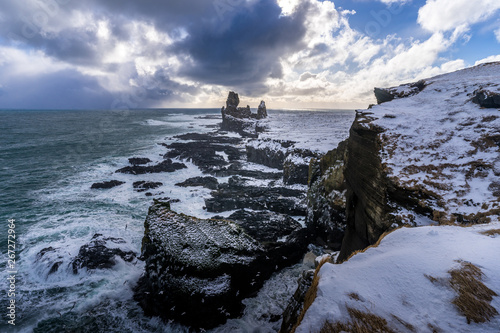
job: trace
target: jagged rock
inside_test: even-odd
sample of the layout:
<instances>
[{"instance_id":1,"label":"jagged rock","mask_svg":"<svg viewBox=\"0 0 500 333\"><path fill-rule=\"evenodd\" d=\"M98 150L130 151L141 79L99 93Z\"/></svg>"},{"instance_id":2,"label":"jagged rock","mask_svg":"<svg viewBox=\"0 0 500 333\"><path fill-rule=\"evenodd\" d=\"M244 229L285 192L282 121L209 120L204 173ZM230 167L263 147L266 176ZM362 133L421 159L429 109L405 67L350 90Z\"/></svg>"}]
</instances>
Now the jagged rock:
<instances>
[{"instance_id":1,"label":"jagged rock","mask_svg":"<svg viewBox=\"0 0 500 333\"><path fill-rule=\"evenodd\" d=\"M252 113L250 108L248 105L246 108L238 107L239 103L239 98L238 94L230 91L226 103L226 107L221 108L222 120L221 129L227 131L239 132L243 136L252 137L256 137L258 131L262 129L257 123L257 120L267 117L267 112L264 101L260 103L257 114Z\"/></svg>"},{"instance_id":2,"label":"jagged rock","mask_svg":"<svg viewBox=\"0 0 500 333\"><path fill-rule=\"evenodd\" d=\"M254 294L275 271L298 260L302 254L307 243L303 232L297 232L288 238L286 243L261 243L252 238L236 223L223 220L204 220L172 212L169 204L155 201L149 212L145 222L145 232L142 249L142 256L145 260L145 272L135 289L134 297L140 304L147 315L155 315L187 325L194 329L208 329L224 323L228 318L239 316L244 308L241 300Z\"/></svg>"},{"instance_id":3,"label":"jagged rock","mask_svg":"<svg viewBox=\"0 0 500 333\"><path fill-rule=\"evenodd\" d=\"M296 149L291 152L285 159L283 166L283 179L284 183L289 185L296 184L308 185L309 166L311 159L317 156L312 151L308 150L300 150Z\"/></svg>"},{"instance_id":4,"label":"jagged rock","mask_svg":"<svg viewBox=\"0 0 500 333\"><path fill-rule=\"evenodd\" d=\"M233 186L229 184L221 184L218 190L211 193L212 197L205 200L205 204L207 211L216 213L226 211L238 209L268 210L279 213L300 216L305 216L305 206L302 202L304 198L304 191L278 187Z\"/></svg>"},{"instance_id":5,"label":"jagged rock","mask_svg":"<svg viewBox=\"0 0 500 333\"><path fill-rule=\"evenodd\" d=\"M236 145L242 142L242 139L237 137L233 137L221 135L217 135L217 133L189 133L181 135L173 137L182 140L202 141L211 143Z\"/></svg>"},{"instance_id":6,"label":"jagged rock","mask_svg":"<svg viewBox=\"0 0 500 333\"><path fill-rule=\"evenodd\" d=\"M239 225L253 238L261 242L276 242L280 239L287 236L301 228L300 224L288 215L274 213L267 211L249 211L242 209L235 212L228 217L227 220L233 221ZM213 219L223 219L221 216L214 216Z\"/></svg>"},{"instance_id":7,"label":"jagged rock","mask_svg":"<svg viewBox=\"0 0 500 333\"><path fill-rule=\"evenodd\" d=\"M62 256L57 254L57 249L52 247L48 247L39 251L37 254L35 262L45 262L50 268L47 275L48 276L57 272L59 268L63 262L63 258Z\"/></svg>"},{"instance_id":8,"label":"jagged rock","mask_svg":"<svg viewBox=\"0 0 500 333\"><path fill-rule=\"evenodd\" d=\"M174 162L170 159L166 159L160 163L152 166L143 166L139 165L129 166L122 168L116 171L117 173L134 174L134 175L151 173L172 172L182 169L187 168L185 164L176 162Z\"/></svg>"},{"instance_id":9,"label":"jagged rock","mask_svg":"<svg viewBox=\"0 0 500 333\"><path fill-rule=\"evenodd\" d=\"M155 189L163 185L163 183L159 182L150 182L142 181L138 181L133 183L133 188L138 192L144 192L151 189Z\"/></svg>"},{"instance_id":10,"label":"jagged rock","mask_svg":"<svg viewBox=\"0 0 500 333\"><path fill-rule=\"evenodd\" d=\"M125 261L130 262L137 256L133 251L126 251L121 248L126 243L124 239L119 238L105 237L101 234L95 234L89 243L82 246L80 249L78 254L72 262L73 273L77 274L79 269L86 268L90 270L110 268L116 264L116 255Z\"/></svg>"},{"instance_id":11,"label":"jagged rock","mask_svg":"<svg viewBox=\"0 0 500 333\"><path fill-rule=\"evenodd\" d=\"M171 150L163 156L167 158L172 158L177 157L181 159L189 160L198 167L205 173L214 172L229 164L232 161L240 160L242 153L238 148L228 145L221 145L203 141L197 141L195 142L175 142L164 146ZM227 160L222 156L216 153L221 152L227 155Z\"/></svg>"},{"instance_id":12,"label":"jagged rock","mask_svg":"<svg viewBox=\"0 0 500 333\"><path fill-rule=\"evenodd\" d=\"M108 189L125 184L125 182L117 180L110 180L112 181L107 181L103 182L95 183L91 185L91 189Z\"/></svg>"},{"instance_id":13,"label":"jagged rock","mask_svg":"<svg viewBox=\"0 0 500 333\"><path fill-rule=\"evenodd\" d=\"M342 141L336 149L330 151L319 159L312 159L310 166L307 217L307 222L308 226L318 238L317 243L323 243L329 248L335 250L339 250L340 248L346 224L346 218L345 214L346 208L346 202L345 195L346 185L344 179L345 162L344 162L347 151L347 141Z\"/></svg>"},{"instance_id":14,"label":"jagged rock","mask_svg":"<svg viewBox=\"0 0 500 333\"><path fill-rule=\"evenodd\" d=\"M390 101L397 98L402 98L411 96L417 94L423 90L426 86L426 82L423 80L414 83L406 84L401 85L397 87L387 88L374 88L374 93L378 104L382 104L382 103Z\"/></svg>"},{"instance_id":15,"label":"jagged rock","mask_svg":"<svg viewBox=\"0 0 500 333\"><path fill-rule=\"evenodd\" d=\"M302 274L297 281L298 285L297 289L294 294L289 301L287 306L283 314L283 319L281 327L279 332L282 333L291 332L293 328L298 321L301 312L303 307L305 296L307 292L312 284L314 276L314 270L307 270L302 272Z\"/></svg>"},{"instance_id":16,"label":"jagged rock","mask_svg":"<svg viewBox=\"0 0 500 333\"><path fill-rule=\"evenodd\" d=\"M475 91L474 90L472 101L473 102L485 108L496 108L500 109L500 92L495 92L485 89L479 89Z\"/></svg>"},{"instance_id":17,"label":"jagged rock","mask_svg":"<svg viewBox=\"0 0 500 333\"><path fill-rule=\"evenodd\" d=\"M128 160L131 165L143 165L153 162L148 158L132 157L134 158L129 158Z\"/></svg>"},{"instance_id":18,"label":"jagged rock","mask_svg":"<svg viewBox=\"0 0 500 333\"><path fill-rule=\"evenodd\" d=\"M242 169L241 163L231 163L228 167L224 167L218 170L214 170L213 174L218 177L224 177L237 176L253 178L258 179L270 180L274 180L281 179L284 173L280 172L266 172L255 170L250 170Z\"/></svg>"},{"instance_id":19,"label":"jagged rock","mask_svg":"<svg viewBox=\"0 0 500 333\"><path fill-rule=\"evenodd\" d=\"M193 177L188 179L183 182L174 184L177 186L183 187L200 186L210 189L214 190L218 188L218 182L217 178L213 177Z\"/></svg>"},{"instance_id":20,"label":"jagged rock","mask_svg":"<svg viewBox=\"0 0 500 333\"><path fill-rule=\"evenodd\" d=\"M250 142L246 146L247 160L251 162L264 165L269 167L278 169L283 170L283 164L288 153L288 149L295 143L293 141L283 140L277 140L265 139L263 140L255 140Z\"/></svg>"}]
</instances>

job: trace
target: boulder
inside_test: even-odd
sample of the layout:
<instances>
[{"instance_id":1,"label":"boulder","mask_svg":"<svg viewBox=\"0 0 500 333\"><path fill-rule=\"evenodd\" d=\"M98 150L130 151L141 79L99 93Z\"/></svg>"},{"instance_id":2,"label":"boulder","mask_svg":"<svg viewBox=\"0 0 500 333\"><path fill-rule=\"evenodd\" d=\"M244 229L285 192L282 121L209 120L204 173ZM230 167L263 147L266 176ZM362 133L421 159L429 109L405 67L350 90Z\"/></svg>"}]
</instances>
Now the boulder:
<instances>
[{"instance_id":1,"label":"boulder","mask_svg":"<svg viewBox=\"0 0 500 333\"><path fill-rule=\"evenodd\" d=\"M473 102L485 108L495 108L500 109L500 92L496 91L496 92L486 89L479 89L475 91L474 90L472 101Z\"/></svg>"},{"instance_id":2,"label":"boulder","mask_svg":"<svg viewBox=\"0 0 500 333\"><path fill-rule=\"evenodd\" d=\"M134 158L129 158L128 160L131 165L143 165L153 162L148 158L132 157Z\"/></svg>"},{"instance_id":3,"label":"boulder","mask_svg":"<svg viewBox=\"0 0 500 333\"><path fill-rule=\"evenodd\" d=\"M116 263L116 258L117 256L127 262L131 262L135 259L136 255L133 251L128 251L124 249L126 241L120 238L105 237L101 234L95 234L89 243L82 246L79 251L78 255L74 259L71 264L74 274L77 274L79 269L84 268L90 270L112 268Z\"/></svg>"},{"instance_id":4,"label":"boulder","mask_svg":"<svg viewBox=\"0 0 500 333\"><path fill-rule=\"evenodd\" d=\"M103 182L95 183L91 185L91 189L108 189L125 184L125 182L117 180L110 180L112 181L107 181Z\"/></svg>"},{"instance_id":5,"label":"boulder","mask_svg":"<svg viewBox=\"0 0 500 333\"><path fill-rule=\"evenodd\" d=\"M187 168L185 164L176 162L174 162L170 159L166 159L160 163L152 166L146 166L138 165L128 166L120 169L116 171L117 173L134 174L134 175L151 173L172 172L182 169Z\"/></svg>"},{"instance_id":6,"label":"boulder","mask_svg":"<svg viewBox=\"0 0 500 333\"><path fill-rule=\"evenodd\" d=\"M214 190L218 188L218 182L217 178L213 177L193 177L188 179L183 182L174 184L177 186L183 187L187 187L200 186L210 189Z\"/></svg>"},{"instance_id":7,"label":"boulder","mask_svg":"<svg viewBox=\"0 0 500 333\"><path fill-rule=\"evenodd\" d=\"M200 219L173 212L167 202L155 201L149 210L145 223L145 232L142 248L142 256L145 261L145 273L140 279L135 289L134 297L142 307L147 315L159 316L166 320L172 320L196 329L209 329L224 323L227 319L241 315L244 308L242 300L256 293L267 279L276 271L297 261L303 253L307 244L305 236L299 231L288 237L286 243L262 243L251 237L240 225L226 220Z\"/></svg>"},{"instance_id":8,"label":"boulder","mask_svg":"<svg viewBox=\"0 0 500 333\"><path fill-rule=\"evenodd\" d=\"M133 183L133 188L138 192L144 192L151 189L155 189L163 185L163 183L159 182L150 182L142 181L138 181Z\"/></svg>"}]
</instances>

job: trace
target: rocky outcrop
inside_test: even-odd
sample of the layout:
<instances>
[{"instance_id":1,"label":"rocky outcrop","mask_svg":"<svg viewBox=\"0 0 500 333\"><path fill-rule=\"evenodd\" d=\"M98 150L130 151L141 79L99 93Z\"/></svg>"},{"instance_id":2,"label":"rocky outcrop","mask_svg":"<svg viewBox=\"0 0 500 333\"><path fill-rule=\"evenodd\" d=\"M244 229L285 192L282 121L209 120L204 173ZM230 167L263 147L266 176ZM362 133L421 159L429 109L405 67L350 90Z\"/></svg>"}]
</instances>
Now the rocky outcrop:
<instances>
[{"instance_id":1,"label":"rocky outcrop","mask_svg":"<svg viewBox=\"0 0 500 333\"><path fill-rule=\"evenodd\" d=\"M177 186L184 187L188 187L199 186L214 190L218 188L218 182L217 178L213 177L192 177L180 183L176 183L175 185Z\"/></svg>"},{"instance_id":2,"label":"rocky outcrop","mask_svg":"<svg viewBox=\"0 0 500 333\"><path fill-rule=\"evenodd\" d=\"M472 101L473 102L485 108L495 108L500 109L500 92L498 91L494 91L487 89L481 88L475 91L474 90Z\"/></svg>"},{"instance_id":3,"label":"rocky outcrop","mask_svg":"<svg viewBox=\"0 0 500 333\"><path fill-rule=\"evenodd\" d=\"M112 181L107 181L103 182L95 183L91 185L91 189L108 189L125 184L125 182L117 180L110 180Z\"/></svg>"},{"instance_id":4,"label":"rocky outcrop","mask_svg":"<svg viewBox=\"0 0 500 333\"><path fill-rule=\"evenodd\" d=\"M122 238L105 237L101 234L95 234L89 243L82 246L79 251L78 255L74 259L71 264L74 274L77 274L80 269L85 268L89 270L112 268L116 263L116 256L127 262L131 262L135 259L136 255L133 251L128 251L122 248L126 242Z\"/></svg>"},{"instance_id":5,"label":"rocky outcrop","mask_svg":"<svg viewBox=\"0 0 500 333\"><path fill-rule=\"evenodd\" d=\"M148 315L155 315L184 324L196 329L208 329L223 323L229 318L240 315L244 307L240 301L256 292L272 273L298 260L306 246L305 235L299 230L288 235L287 242L257 241L265 235L257 233L253 238L245 229L245 225L225 220L203 220L173 212L167 202L155 201L149 212L145 222L145 234L142 247L142 255L146 265L145 274L141 277L135 290L135 297Z\"/></svg>"},{"instance_id":6,"label":"rocky outcrop","mask_svg":"<svg viewBox=\"0 0 500 333\"><path fill-rule=\"evenodd\" d=\"M260 140L252 140L246 147L247 160L250 162L264 165L269 167L278 169L283 170L283 165L286 157L288 153L288 149L295 143L293 141L281 140L262 139Z\"/></svg>"},{"instance_id":7,"label":"rocky outcrop","mask_svg":"<svg viewBox=\"0 0 500 333\"><path fill-rule=\"evenodd\" d=\"M318 238L316 242L329 248L335 250L339 250L340 248L346 225L346 186L344 178L345 162L347 151L347 141L342 141L335 150L330 151L320 158L311 160L309 175L309 183L307 215L307 222L308 226Z\"/></svg>"},{"instance_id":8,"label":"rocky outcrop","mask_svg":"<svg viewBox=\"0 0 500 333\"><path fill-rule=\"evenodd\" d=\"M240 101L237 93L230 91L226 103L226 107L221 108L222 120L221 129L225 131L231 131L240 133L243 136L252 137L256 137L258 132L262 130L261 126L256 121L267 117L267 110L264 101L261 101L256 114L253 113L248 105L246 108L238 107Z\"/></svg>"},{"instance_id":9,"label":"rocky outcrop","mask_svg":"<svg viewBox=\"0 0 500 333\"><path fill-rule=\"evenodd\" d=\"M374 88L374 93L378 104L380 104L400 98L408 97L419 93L426 87L426 83L423 79L419 81L414 83L406 84L401 85L397 87L387 88Z\"/></svg>"},{"instance_id":10,"label":"rocky outcrop","mask_svg":"<svg viewBox=\"0 0 500 333\"><path fill-rule=\"evenodd\" d=\"M129 158L128 160L131 165L144 165L152 162L149 158L133 157L134 158Z\"/></svg>"},{"instance_id":11,"label":"rocky outcrop","mask_svg":"<svg viewBox=\"0 0 500 333\"><path fill-rule=\"evenodd\" d=\"M176 162L174 162L170 159L166 159L158 164L152 166L134 165L125 167L120 169L116 171L117 173L134 174L134 175L151 173L172 172L182 169L187 168L185 164Z\"/></svg>"},{"instance_id":12,"label":"rocky outcrop","mask_svg":"<svg viewBox=\"0 0 500 333\"><path fill-rule=\"evenodd\" d=\"M138 181L133 183L133 188L138 192L144 192L151 189L155 189L164 185L160 182L150 182L142 181Z\"/></svg>"}]
</instances>

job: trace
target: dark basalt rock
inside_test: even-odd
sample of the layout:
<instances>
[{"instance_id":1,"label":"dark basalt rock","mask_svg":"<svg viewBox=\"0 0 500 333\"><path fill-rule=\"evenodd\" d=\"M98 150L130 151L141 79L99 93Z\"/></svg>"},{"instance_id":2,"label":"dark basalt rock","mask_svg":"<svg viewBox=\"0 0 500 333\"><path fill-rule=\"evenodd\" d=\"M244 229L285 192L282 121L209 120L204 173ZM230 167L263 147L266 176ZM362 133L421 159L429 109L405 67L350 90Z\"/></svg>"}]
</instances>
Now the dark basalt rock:
<instances>
[{"instance_id":1,"label":"dark basalt rock","mask_svg":"<svg viewBox=\"0 0 500 333\"><path fill-rule=\"evenodd\" d=\"M171 144L165 144L164 146L171 150L163 156L169 158L177 158L189 160L201 169L203 173L213 172L229 164L229 162L225 160L223 156L217 154L217 152L224 152L228 157L229 161L234 161L240 159L243 153L237 148L232 146L226 145L213 144L209 142L199 141L194 142L175 142Z\"/></svg>"},{"instance_id":2,"label":"dark basalt rock","mask_svg":"<svg viewBox=\"0 0 500 333\"><path fill-rule=\"evenodd\" d=\"M266 140L258 140L257 145L253 144L246 145L247 160L251 162L264 165L269 167L278 169L283 171L283 165L286 157L288 153L287 149L295 143L293 141L283 140L272 140L268 139Z\"/></svg>"},{"instance_id":3,"label":"dark basalt rock","mask_svg":"<svg viewBox=\"0 0 500 333\"><path fill-rule=\"evenodd\" d=\"M107 181L103 182L95 183L91 185L91 189L108 189L125 184L125 182L117 180L110 180L112 181Z\"/></svg>"},{"instance_id":4,"label":"dark basalt rock","mask_svg":"<svg viewBox=\"0 0 500 333\"><path fill-rule=\"evenodd\" d=\"M282 178L283 174L282 172L266 172L255 170L248 170L242 169L242 164L237 162L231 164L227 167L222 168L218 170L214 170L212 173L218 177L223 177L238 176L252 178L256 179L273 180L277 180Z\"/></svg>"},{"instance_id":5,"label":"dark basalt rock","mask_svg":"<svg viewBox=\"0 0 500 333\"><path fill-rule=\"evenodd\" d=\"M251 237L261 242L277 242L279 239L289 235L293 232L301 228L301 225L294 219L287 215L274 213L267 211L249 211L241 209L235 212L228 217L227 220L233 221L243 228ZM214 216L213 219L223 219L222 217Z\"/></svg>"},{"instance_id":6,"label":"dark basalt rock","mask_svg":"<svg viewBox=\"0 0 500 333\"><path fill-rule=\"evenodd\" d=\"M185 164L176 162L174 163L171 159L167 159L161 163L151 166L143 166L139 165L129 166L122 168L116 171L117 173L134 174L134 175L151 173L170 172L174 172L181 169L187 168Z\"/></svg>"},{"instance_id":7,"label":"dark basalt rock","mask_svg":"<svg viewBox=\"0 0 500 333\"><path fill-rule=\"evenodd\" d=\"M237 137L233 137L218 135L215 133L189 133L181 135L173 137L182 140L202 141L210 143L224 144L228 144L235 145L241 143L242 139Z\"/></svg>"},{"instance_id":8,"label":"dark basalt rock","mask_svg":"<svg viewBox=\"0 0 500 333\"><path fill-rule=\"evenodd\" d=\"M472 102L477 104L485 108L496 108L500 109L500 93L498 92L494 92L482 89L481 89L474 91L473 95Z\"/></svg>"},{"instance_id":9,"label":"dark basalt rock","mask_svg":"<svg viewBox=\"0 0 500 333\"><path fill-rule=\"evenodd\" d=\"M240 133L240 135L248 137L257 137L257 132L263 129L257 125L257 120L267 118L267 111L264 100L261 102L257 111L257 114L252 113L250 108L248 105L246 108L238 107L239 103L239 97L237 93L230 91L226 103L226 107L221 108L222 120L221 129L227 131L231 131Z\"/></svg>"},{"instance_id":10,"label":"dark basalt rock","mask_svg":"<svg viewBox=\"0 0 500 333\"><path fill-rule=\"evenodd\" d=\"M149 158L145 158L133 157L134 158L129 158L128 160L131 165L144 165L152 162Z\"/></svg>"},{"instance_id":11,"label":"dark basalt rock","mask_svg":"<svg viewBox=\"0 0 500 333\"><path fill-rule=\"evenodd\" d=\"M308 180L310 160L318 155L309 150L299 149L294 149L286 158L283 164L283 171L284 169L283 179L284 183L290 185L295 184L299 184L308 185Z\"/></svg>"},{"instance_id":12,"label":"dark basalt rock","mask_svg":"<svg viewBox=\"0 0 500 333\"><path fill-rule=\"evenodd\" d=\"M283 314L283 319L281 327L279 332L283 333L287 332L291 332L293 328L297 323L304 304L305 296L307 292L312 284L314 276L314 270L307 270L302 273L297 282L298 287L294 294L291 298Z\"/></svg>"},{"instance_id":13,"label":"dark basalt rock","mask_svg":"<svg viewBox=\"0 0 500 333\"><path fill-rule=\"evenodd\" d=\"M149 212L145 222L145 232L142 249L142 256L145 260L145 272L135 289L134 297L142 307L147 315L154 315L189 326L193 329L209 329L224 323L227 319L240 316L244 308L241 301L245 298L253 296L273 273L280 269L298 261L305 252L307 241L302 231L295 232L287 238L287 243L261 243L247 234L242 227L233 222L222 220L203 220L173 212L168 204L155 201Z\"/></svg>"},{"instance_id":14,"label":"dark basalt rock","mask_svg":"<svg viewBox=\"0 0 500 333\"><path fill-rule=\"evenodd\" d=\"M59 268L63 262L63 257L57 254L57 249L52 247L48 247L41 250L37 254L35 262L39 262L39 261L47 263L50 268L48 273L47 276L56 273Z\"/></svg>"},{"instance_id":15,"label":"dark basalt rock","mask_svg":"<svg viewBox=\"0 0 500 333\"><path fill-rule=\"evenodd\" d=\"M101 234L95 234L89 243L81 247L78 254L71 264L74 274L77 274L79 269L86 268L90 270L110 268L116 264L116 256L121 257L124 261L131 262L137 255L132 251L124 251L117 246L120 244L124 244L126 241L120 238L105 237Z\"/></svg>"},{"instance_id":16,"label":"dark basalt rock","mask_svg":"<svg viewBox=\"0 0 500 333\"><path fill-rule=\"evenodd\" d=\"M217 178L213 177L195 177L187 179L183 182L175 184L177 186L184 187L201 186L210 189L214 190L218 188L218 182Z\"/></svg>"},{"instance_id":17,"label":"dark basalt rock","mask_svg":"<svg viewBox=\"0 0 500 333\"><path fill-rule=\"evenodd\" d=\"M219 190L212 192L212 198L206 199L205 204L207 211L216 213L225 211L238 209L269 210L278 213L301 216L305 216L305 205L301 202L304 198L304 191L290 189L281 187L266 187L244 186L232 186L228 184L220 184Z\"/></svg>"},{"instance_id":18,"label":"dark basalt rock","mask_svg":"<svg viewBox=\"0 0 500 333\"><path fill-rule=\"evenodd\" d=\"M138 181L133 183L133 188L138 192L144 192L151 189L155 189L163 185L163 183L159 182L150 182L142 181Z\"/></svg>"}]
</instances>

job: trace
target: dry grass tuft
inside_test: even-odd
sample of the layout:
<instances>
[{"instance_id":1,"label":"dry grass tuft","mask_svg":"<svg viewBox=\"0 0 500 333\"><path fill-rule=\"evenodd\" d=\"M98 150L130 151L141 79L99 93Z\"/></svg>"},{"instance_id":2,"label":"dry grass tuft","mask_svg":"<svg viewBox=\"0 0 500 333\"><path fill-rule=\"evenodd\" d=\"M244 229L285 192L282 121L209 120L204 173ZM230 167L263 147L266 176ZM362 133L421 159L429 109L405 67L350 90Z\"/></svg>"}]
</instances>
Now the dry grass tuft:
<instances>
[{"instance_id":1,"label":"dry grass tuft","mask_svg":"<svg viewBox=\"0 0 500 333\"><path fill-rule=\"evenodd\" d=\"M493 297L498 295L481 282L483 275L482 271L476 266L468 262L461 262L461 267L457 269L449 271L450 276L451 274L450 283L451 286L459 295L451 302L457 307L461 314L465 316L469 325L471 321L476 323L480 323L488 321L493 317L499 313L490 303Z\"/></svg>"},{"instance_id":2,"label":"dry grass tuft","mask_svg":"<svg viewBox=\"0 0 500 333\"><path fill-rule=\"evenodd\" d=\"M369 313L348 307L347 308L351 321L347 322L348 323L336 322L337 323L326 322L320 331L322 333L338 333L342 332L359 333L395 333L395 331L388 326L386 320L374 314Z\"/></svg>"},{"instance_id":3,"label":"dry grass tuft","mask_svg":"<svg viewBox=\"0 0 500 333\"><path fill-rule=\"evenodd\" d=\"M359 294L352 292L353 293L349 293L348 296L350 298L357 301L361 301L361 299L359 295Z\"/></svg>"},{"instance_id":4,"label":"dry grass tuft","mask_svg":"<svg viewBox=\"0 0 500 333\"><path fill-rule=\"evenodd\" d=\"M391 315L391 316L405 327L408 331L413 332L417 332L416 328L414 326L398 317L392 314Z\"/></svg>"},{"instance_id":5,"label":"dry grass tuft","mask_svg":"<svg viewBox=\"0 0 500 333\"><path fill-rule=\"evenodd\" d=\"M500 229L490 229L492 230L487 230L480 233L487 236L489 236L500 235Z\"/></svg>"}]
</instances>

